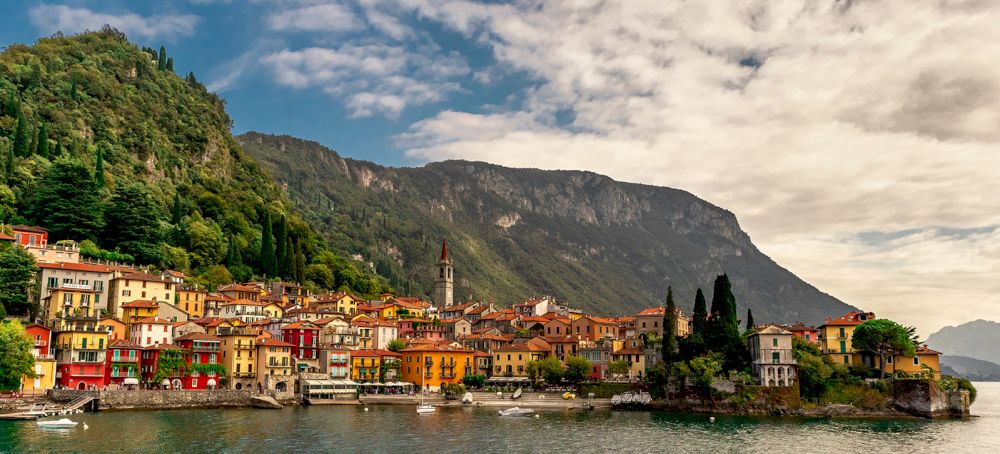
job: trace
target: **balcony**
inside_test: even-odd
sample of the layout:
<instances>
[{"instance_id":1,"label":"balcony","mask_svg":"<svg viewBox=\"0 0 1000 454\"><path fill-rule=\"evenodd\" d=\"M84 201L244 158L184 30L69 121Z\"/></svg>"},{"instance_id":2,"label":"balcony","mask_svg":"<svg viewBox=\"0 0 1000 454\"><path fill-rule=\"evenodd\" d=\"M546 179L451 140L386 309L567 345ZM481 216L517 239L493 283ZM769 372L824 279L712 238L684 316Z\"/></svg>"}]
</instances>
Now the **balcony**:
<instances>
[{"instance_id":1,"label":"balcony","mask_svg":"<svg viewBox=\"0 0 1000 454\"><path fill-rule=\"evenodd\" d=\"M440 378L449 379L455 378L455 376L456 376L454 372L444 372L440 374Z\"/></svg>"},{"instance_id":2,"label":"balcony","mask_svg":"<svg viewBox=\"0 0 1000 454\"><path fill-rule=\"evenodd\" d=\"M48 345L47 341L43 340L35 340L34 345L36 347L43 347Z\"/></svg>"},{"instance_id":3,"label":"balcony","mask_svg":"<svg viewBox=\"0 0 1000 454\"><path fill-rule=\"evenodd\" d=\"M234 372L233 375L234 378L251 378L255 377L255 373L251 372Z\"/></svg>"}]
</instances>

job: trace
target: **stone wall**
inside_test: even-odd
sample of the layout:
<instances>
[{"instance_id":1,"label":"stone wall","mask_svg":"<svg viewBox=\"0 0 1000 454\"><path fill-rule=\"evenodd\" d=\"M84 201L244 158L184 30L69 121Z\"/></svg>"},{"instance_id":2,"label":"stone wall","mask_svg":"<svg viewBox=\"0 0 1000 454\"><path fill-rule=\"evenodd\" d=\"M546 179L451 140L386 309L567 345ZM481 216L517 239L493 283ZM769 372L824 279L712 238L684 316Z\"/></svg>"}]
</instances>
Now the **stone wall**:
<instances>
[{"instance_id":1,"label":"stone wall","mask_svg":"<svg viewBox=\"0 0 1000 454\"><path fill-rule=\"evenodd\" d=\"M912 415L928 418L969 418L969 401L968 392L964 390L949 392L941 390L938 385L931 380L907 380L893 380L893 390L895 406L900 410Z\"/></svg>"},{"instance_id":2,"label":"stone wall","mask_svg":"<svg viewBox=\"0 0 1000 454\"><path fill-rule=\"evenodd\" d=\"M226 407L248 407L252 405L251 392L247 390L218 389L197 391L191 390L136 390L132 391L124 390L105 390L97 392L99 400L99 409L103 410L112 409L168 409L191 408ZM68 402L83 394L78 391L66 390L52 390L51 399L57 402Z\"/></svg>"}]
</instances>

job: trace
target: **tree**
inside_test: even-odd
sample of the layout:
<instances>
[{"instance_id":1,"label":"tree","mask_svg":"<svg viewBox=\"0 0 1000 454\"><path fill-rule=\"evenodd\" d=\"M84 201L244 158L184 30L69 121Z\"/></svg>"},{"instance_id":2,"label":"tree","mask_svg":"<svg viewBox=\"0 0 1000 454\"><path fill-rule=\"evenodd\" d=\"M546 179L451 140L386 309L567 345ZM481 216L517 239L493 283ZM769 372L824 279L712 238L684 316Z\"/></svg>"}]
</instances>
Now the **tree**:
<instances>
[{"instance_id":1,"label":"tree","mask_svg":"<svg viewBox=\"0 0 1000 454\"><path fill-rule=\"evenodd\" d=\"M106 227L102 237L102 242L106 247L114 248L131 255L141 264L159 264L164 258L160 245L162 238L160 227L160 210L144 185L136 183L117 187L105 212Z\"/></svg>"},{"instance_id":2,"label":"tree","mask_svg":"<svg viewBox=\"0 0 1000 454\"><path fill-rule=\"evenodd\" d=\"M630 371L631 366L627 361L623 360L619 360L617 361L613 361L608 364L608 369L609 373L611 373L613 377L621 378L628 375Z\"/></svg>"},{"instance_id":3,"label":"tree","mask_svg":"<svg viewBox=\"0 0 1000 454\"><path fill-rule=\"evenodd\" d=\"M742 370L749 361L749 354L741 339L736 310L736 302L731 290L731 286L727 274L722 274L715 279L711 309L711 317L707 325L707 333L703 336L706 349L712 352L721 353L725 360L725 370Z\"/></svg>"},{"instance_id":4,"label":"tree","mask_svg":"<svg viewBox=\"0 0 1000 454\"><path fill-rule=\"evenodd\" d=\"M305 274L306 262L304 253L303 253L301 241L297 241L295 248L295 258L294 262L295 276L295 281L301 285L305 280Z\"/></svg>"},{"instance_id":5,"label":"tree","mask_svg":"<svg viewBox=\"0 0 1000 454\"><path fill-rule=\"evenodd\" d=\"M259 254L259 260L262 272L270 276L276 275L275 268L276 268L275 255L274 239L272 235L272 225L269 211L265 209L264 216L262 223L262 231L261 248Z\"/></svg>"},{"instance_id":6,"label":"tree","mask_svg":"<svg viewBox=\"0 0 1000 454\"><path fill-rule=\"evenodd\" d=\"M37 154L47 159L50 159L49 148L47 130L45 124L43 123L38 126L37 145Z\"/></svg>"},{"instance_id":7,"label":"tree","mask_svg":"<svg viewBox=\"0 0 1000 454\"><path fill-rule=\"evenodd\" d=\"M880 363L880 378L885 378L886 357L893 357L899 355L912 358L915 354L915 347L909 336L907 328L891 320L885 319L876 319L863 322L856 327L853 333L851 341L854 350L871 353L879 357Z\"/></svg>"},{"instance_id":8,"label":"tree","mask_svg":"<svg viewBox=\"0 0 1000 454\"><path fill-rule=\"evenodd\" d=\"M97 188L101 188L105 187L105 179L103 159L105 145L103 143L98 146L96 156L94 176L94 183Z\"/></svg>"},{"instance_id":9,"label":"tree","mask_svg":"<svg viewBox=\"0 0 1000 454\"><path fill-rule=\"evenodd\" d=\"M678 316L672 293L672 287L668 286L667 298L663 324L664 332L661 351L663 362L670 365L674 360L678 351L677 332Z\"/></svg>"},{"instance_id":10,"label":"tree","mask_svg":"<svg viewBox=\"0 0 1000 454\"><path fill-rule=\"evenodd\" d=\"M167 60L166 52L165 47L161 46L158 57L157 65L157 69L161 71L166 70Z\"/></svg>"},{"instance_id":11,"label":"tree","mask_svg":"<svg viewBox=\"0 0 1000 454\"><path fill-rule=\"evenodd\" d=\"M13 320L7 321L0 319L0 390L16 390L20 389L22 377L35 378L34 367L34 357L31 352L34 343L29 337L20 322Z\"/></svg>"},{"instance_id":12,"label":"tree","mask_svg":"<svg viewBox=\"0 0 1000 454\"><path fill-rule=\"evenodd\" d=\"M752 311L749 307L747 310L747 315L746 328L748 331L754 329L756 325L755 324L752 314Z\"/></svg>"},{"instance_id":13,"label":"tree","mask_svg":"<svg viewBox=\"0 0 1000 454\"><path fill-rule=\"evenodd\" d=\"M281 274L283 279L290 280L295 275L294 262L294 249L292 245L292 241L289 236L286 241L284 265L282 267L282 272Z\"/></svg>"},{"instance_id":14,"label":"tree","mask_svg":"<svg viewBox=\"0 0 1000 454\"><path fill-rule=\"evenodd\" d=\"M387 348L390 351L395 352L399 352L407 347L407 343L404 340L396 338L398 339L394 339L388 343Z\"/></svg>"},{"instance_id":15,"label":"tree","mask_svg":"<svg viewBox=\"0 0 1000 454\"><path fill-rule=\"evenodd\" d=\"M48 229L50 240L72 239L79 241L85 239L95 239L102 224L101 218L102 206L96 191L83 188L92 188L94 184L88 169L77 161L71 159L63 158L52 164L44 173L35 190L35 196L27 211L27 216L31 221Z\"/></svg>"},{"instance_id":16,"label":"tree","mask_svg":"<svg viewBox=\"0 0 1000 454\"><path fill-rule=\"evenodd\" d=\"M702 336L706 335L707 327L707 310L706 301L702 291L699 287L696 293L694 309L693 310L693 331Z\"/></svg>"},{"instance_id":17,"label":"tree","mask_svg":"<svg viewBox=\"0 0 1000 454\"><path fill-rule=\"evenodd\" d=\"M55 158L59 157L62 153L62 144L61 137L57 136L55 148L51 154L51 158Z\"/></svg>"},{"instance_id":18,"label":"tree","mask_svg":"<svg viewBox=\"0 0 1000 454\"><path fill-rule=\"evenodd\" d=\"M189 246L188 250L193 268L204 268L218 264L223 257L226 245L220 227L210 220L203 220L199 218L192 221L188 224L186 233L188 237Z\"/></svg>"},{"instance_id":19,"label":"tree","mask_svg":"<svg viewBox=\"0 0 1000 454\"><path fill-rule=\"evenodd\" d=\"M0 184L0 224L8 224L16 214L16 198L12 190L6 185Z\"/></svg>"},{"instance_id":20,"label":"tree","mask_svg":"<svg viewBox=\"0 0 1000 454\"><path fill-rule=\"evenodd\" d=\"M230 235L226 255L224 262L227 268L231 270L242 265L242 259L241 254L234 240L234 236Z\"/></svg>"},{"instance_id":21,"label":"tree","mask_svg":"<svg viewBox=\"0 0 1000 454\"><path fill-rule=\"evenodd\" d=\"M534 382L544 379L549 384L557 383L561 380L563 372L563 367L560 361L552 356L539 360L533 360L526 362L525 371L530 379Z\"/></svg>"},{"instance_id":22,"label":"tree","mask_svg":"<svg viewBox=\"0 0 1000 454\"><path fill-rule=\"evenodd\" d=\"M798 381L801 395L808 398L818 398L827 390L828 380L833 374L833 368L828 364L830 360L821 353L818 347L798 337L792 337L793 356L798 366Z\"/></svg>"},{"instance_id":23,"label":"tree","mask_svg":"<svg viewBox=\"0 0 1000 454\"><path fill-rule=\"evenodd\" d=\"M30 156L31 151L30 148L30 140L27 124L23 114L19 113L17 117L17 124L14 136L14 147L13 151L15 156L24 157Z\"/></svg>"},{"instance_id":24,"label":"tree","mask_svg":"<svg viewBox=\"0 0 1000 454\"><path fill-rule=\"evenodd\" d=\"M6 314L21 316L26 315L34 316L37 309L35 303L28 298L35 285L34 274L37 269L34 256L22 248L10 245L2 245L0 249L0 305L4 310Z\"/></svg>"},{"instance_id":25,"label":"tree","mask_svg":"<svg viewBox=\"0 0 1000 454\"><path fill-rule=\"evenodd\" d=\"M576 355L567 357L566 362L566 368L563 377L567 381L574 384L579 383L587 379L591 372L592 364L588 359Z\"/></svg>"},{"instance_id":26,"label":"tree","mask_svg":"<svg viewBox=\"0 0 1000 454\"><path fill-rule=\"evenodd\" d=\"M716 278L713 291L713 298L711 306L712 323L721 325L723 330L734 328L738 329L738 322L736 312L736 304L734 295L732 294L730 281L726 274L722 274Z\"/></svg>"},{"instance_id":27,"label":"tree","mask_svg":"<svg viewBox=\"0 0 1000 454\"><path fill-rule=\"evenodd\" d=\"M77 85L76 79L75 78L71 80L70 95L70 99L74 102L78 100L78 96Z\"/></svg>"},{"instance_id":28,"label":"tree","mask_svg":"<svg viewBox=\"0 0 1000 454\"><path fill-rule=\"evenodd\" d=\"M180 196L179 192L175 192L174 197L172 211L171 224L176 226L180 226L183 214L182 209Z\"/></svg>"},{"instance_id":29,"label":"tree","mask_svg":"<svg viewBox=\"0 0 1000 454\"><path fill-rule=\"evenodd\" d=\"M276 277L287 278L290 271L290 264L288 260L289 251L287 246L288 244L288 234L287 219L283 214L277 225L277 228L274 233L275 241L275 259L277 266Z\"/></svg>"},{"instance_id":30,"label":"tree","mask_svg":"<svg viewBox=\"0 0 1000 454\"><path fill-rule=\"evenodd\" d=\"M166 70L172 73L174 72L174 64L173 59L174 58L170 57L167 59L166 66Z\"/></svg>"}]
</instances>

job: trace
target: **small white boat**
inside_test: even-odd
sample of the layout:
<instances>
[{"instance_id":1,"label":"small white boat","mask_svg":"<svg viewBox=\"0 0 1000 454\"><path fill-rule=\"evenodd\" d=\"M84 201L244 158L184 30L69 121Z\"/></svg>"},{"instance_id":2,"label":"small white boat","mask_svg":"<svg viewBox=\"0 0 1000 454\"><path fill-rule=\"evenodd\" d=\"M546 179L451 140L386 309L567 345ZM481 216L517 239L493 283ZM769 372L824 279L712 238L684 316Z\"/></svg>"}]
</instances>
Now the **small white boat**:
<instances>
[{"instance_id":1,"label":"small white boat","mask_svg":"<svg viewBox=\"0 0 1000 454\"><path fill-rule=\"evenodd\" d=\"M473 401L473 396L471 392L466 392L463 397L462 399L462 403L465 404L471 404Z\"/></svg>"},{"instance_id":2,"label":"small white boat","mask_svg":"<svg viewBox=\"0 0 1000 454\"><path fill-rule=\"evenodd\" d=\"M430 404L426 403L421 403L417 408L417 413L420 414L427 414L432 413L436 411L435 407Z\"/></svg>"},{"instance_id":3,"label":"small white boat","mask_svg":"<svg viewBox=\"0 0 1000 454\"><path fill-rule=\"evenodd\" d=\"M37 425L42 428L71 428L75 427L79 424L69 419L64 418L59 420L51 421L37 421Z\"/></svg>"},{"instance_id":4,"label":"small white boat","mask_svg":"<svg viewBox=\"0 0 1000 454\"><path fill-rule=\"evenodd\" d=\"M497 413L501 416L519 417L523 417L532 416L534 413L534 409L526 408L513 407L505 410L501 410Z\"/></svg>"}]
</instances>

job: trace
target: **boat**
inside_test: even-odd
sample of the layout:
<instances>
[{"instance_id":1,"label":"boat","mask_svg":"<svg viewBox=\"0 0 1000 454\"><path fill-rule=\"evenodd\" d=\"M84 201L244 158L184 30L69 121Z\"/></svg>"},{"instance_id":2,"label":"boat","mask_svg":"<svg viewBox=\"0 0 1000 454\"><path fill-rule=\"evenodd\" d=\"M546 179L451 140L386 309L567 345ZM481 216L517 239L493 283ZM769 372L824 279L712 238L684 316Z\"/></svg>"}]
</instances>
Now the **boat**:
<instances>
[{"instance_id":1,"label":"boat","mask_svg":"<svg viewBox=\"0 0 1000 454\"><path fill-rule=\"evenodd\" d=\"M526 417L534 415L534 409L526 408L513 407L508 409L498 411L499 416L522 417Z\"/></svg>"},{"instance_id":2,"label":"boat","mask_svg":"<svg viewBox=\"0 0 1000 454\"><path fill-rule=\"evenodd\" d=\"M71 428L75 427L79 424L69 419L64 418L59 420L51 421L37 421L37 425L42 428Z\"/></svg>"},{"instance_id":3,"label":"boat","mask_svg":"<svg viewBox=\"0 0 1000 454\"><path fill-rule=\"evenodd\" d=\"M427 414L435 412L436 410L434 406L430 404L426 403L421 403L417 408L417 413L420 414Z\"/></svg>"},{"instance_id":4,"label":"boat","mask_svg":"<svg viewBox=\"0 0 1000 454\"><path fill-rule=\"evenodd\" d=\"M473 396L471 392L466 392L463 397L462 399L462 403L465 404L471 404L473 401Z\"/></svg>"},{"instance_id":5,"label":"boat","mask_svg":"<svg viewBox=\"0 0 1000 454\"><path fill-rule=\"evenodd\" d=\"M512 400L515 400L522 396L522 388L519 387L513 394L511 397Z\"/></svg>"}]
</instances>

